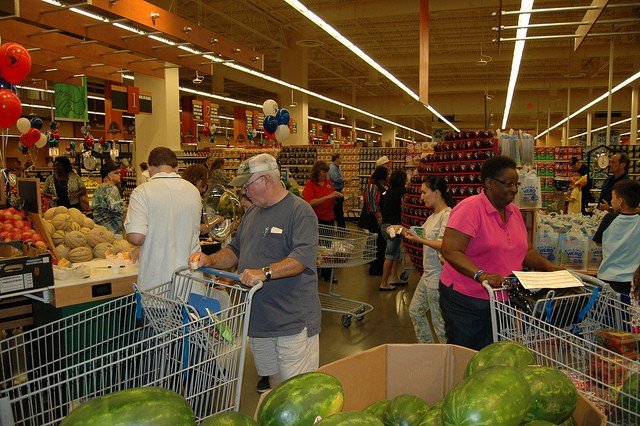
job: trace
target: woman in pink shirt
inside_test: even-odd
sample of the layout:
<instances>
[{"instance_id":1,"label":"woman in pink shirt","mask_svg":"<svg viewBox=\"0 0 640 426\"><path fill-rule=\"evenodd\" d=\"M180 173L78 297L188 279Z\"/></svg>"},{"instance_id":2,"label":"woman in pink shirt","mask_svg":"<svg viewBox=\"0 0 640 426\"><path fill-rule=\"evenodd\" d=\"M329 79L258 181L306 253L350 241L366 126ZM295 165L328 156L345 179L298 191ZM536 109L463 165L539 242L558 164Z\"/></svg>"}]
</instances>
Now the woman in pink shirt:
<instances>
[{"instance_id":1,"label":"woman in pink shirt","mask_svg":"<svg viewBox=\"0 0 640 426\"><path fill-rule=\"evenodd\" d=\"M482 193L463 200L452 211L444 234L442 253L445 260L439 284L441 310L444 317L448 343L455 344L478 350L493 342L488 294L480 283L486 281L493 287L501 287L504 278L524 266L535 270L550 271L559 269L543 257L529 244L526 228L519 208L512 203L518 191L519 184L516 164L510 157L497 156L484 161L480 174L485 187Z\"/></svg>"}]
</instances>

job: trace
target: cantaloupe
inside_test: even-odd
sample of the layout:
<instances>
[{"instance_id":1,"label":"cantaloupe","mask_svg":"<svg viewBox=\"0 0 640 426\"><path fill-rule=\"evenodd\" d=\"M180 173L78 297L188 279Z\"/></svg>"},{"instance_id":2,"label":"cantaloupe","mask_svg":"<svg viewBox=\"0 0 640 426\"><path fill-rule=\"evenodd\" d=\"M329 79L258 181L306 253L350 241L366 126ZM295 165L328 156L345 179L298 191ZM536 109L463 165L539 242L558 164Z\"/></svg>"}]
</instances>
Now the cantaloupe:
<instances>
[{"instance_id":1,"label":"cantaloupe","mask_svg":"<svg viewBox=\"0 0 640 426\"><path fill-rule=\"evenodd\" d=\"M85 236L82 232L78 231L70 231L65 236L65 245L71 249L79 247L83 247L87 246L87 241Z\"/></svg>"},{"instance_id":2,"label":"cantaloupe","mask_svg":"<svg viewBox=\"0 0 640 426\"><path fill-rule=\"evenodd\" d=\"M85 228L93 229L95 225L93 220L90 218L85 216L83 220L82 227L87 227Z\"/></svg>"},{"instance_id":3,"label":"cantaloupe","mask_svg":"<svg viewBox=\"0 0 640 426\"><path fill-rule=\"evenodd\" d=\"M43 226L47 234L50 236L54 234L56 230L54 226L50 220L44 220L43 222Z\"/></svg>"},{"instance_id":4,"label":"cantaloupe","mask_svg":"<svg viewBox=\"0 0 640 426\"><path fill-rule=\"evenodd\" d=\"M64 206L59 206L55 208L55 212L54 216L58 214L62 214L64 213L66 214L68 209Z\"/></svg>"},{"instance_id":5,"label":"cantaloupe","mask_svg":"<svg viewBox=\"0 0 640 426\"><path fill-rule=\"evenodd\" d=\"M51 236L53 241L56 246L60 244L64 243L65 239L66 232L62 230L56 230L52 236Z\"/></svg>"},{"instance_id":6,"label":"cantaloupe","mask_svg":"<svg viewBox=\"0 0 640 426\"><path fill-rule=\"evenodd\" d=\"M43 215L43 218L46 220L50 220L55 216L57 207L51 207L53 208L49 208Z\"/></svg>"},{"instance_id":7,"label":"cantaloupe","mask_svg":"<svg viewBox=\"0 0 640 426\"><path fill-rule=\"evenodd\" d=\"M74 263L79 262L86 262L92 260L93 256L93 252L91 248L87 247L76 247L70 251L69 256L69 260Z\"/></svg>"},{"instance_id":8,"label":"cantaloupe","mask_svg":"<svg viewBox=\"0 0 640 426\"><path fill-rule=\"evenodd\" d=\"M93 250L93 254L94 258L98 258L102 259L106 258L106 252L114 253L114 247L112 244L105 242L96 245Z\"/></svg>"},{"instance_id":9,"label":"cantaloupe","mask_svg":"<svg viewBox=\"0 0 640 426\"><path fill-rule=\"evenodd\" d=\"M88 243L91 247L95 247L98 244L104 242L113 243L115 239L115 235L105 227L96 225L92 230L87 233L86 238Z\"/></svg>"},{"instance_id":10,"label":"cantaloupe","mask_svg":"<svg viewBox=\"0 0 640 426\"><path fill-rule=\"evenodd\" d=\"M81 227L77 222L73 221L75 222L71 222L71 226L69 227L69 231L80 231L81 229Z\"/></svg>"},{"instance_id":11,"label":"cantaloupe","mask_svg":"<svg viewBox=\"0 0 640 426\"><path fill-rule=\"evenodd\" d=\"M82 227L80 230L82 233L86 235L87 234L91 231L91 229L86 227Z\"/></svg>"},{"instance_id":12,"label":"cantaloupe","mask_svg":"<svg viewBox=\"0 0 640 426\"><path fill-rule=\"evenodd\" d=\"M67 230L69 230L71 226L72 220L70 215L66 213L61 213L55 215L52 220L52 223L57 230L69 231Z\"/></svg>"},{"instance_id":13,"label":"cantaloupe","mask_svg":"<svg viewBox=\"0 0 640 426\"><path fill-rule=\"evenodd\" d=\"M81 227L83 226L83 224L85 216L81 211L75 208L69 208L67 212L71 217L71 219Z\"/></svg>"},{"instance_id":14,"label":"cantaloupe","mask_svg":"<svg viewBox=\"0 0 640 426\"><path fill-rule=\"evenodd\" d=\"M66 246L64 244L60 244L55 247L55 253L57 258L60 259L68 259L69 257L70 249Z\"/></svg>"},{"instance_id":15,"label":"cantaloupe","mask_svg":"<svg viewBox=\"0 0 640 426\"><path fill-rule=\"evenodd\" d=\"M114 241L113 245L115 252L115 253L126 252L130 251L134 247L130 243L123 239L118 239Z\"/></svg>"}]
</instances>

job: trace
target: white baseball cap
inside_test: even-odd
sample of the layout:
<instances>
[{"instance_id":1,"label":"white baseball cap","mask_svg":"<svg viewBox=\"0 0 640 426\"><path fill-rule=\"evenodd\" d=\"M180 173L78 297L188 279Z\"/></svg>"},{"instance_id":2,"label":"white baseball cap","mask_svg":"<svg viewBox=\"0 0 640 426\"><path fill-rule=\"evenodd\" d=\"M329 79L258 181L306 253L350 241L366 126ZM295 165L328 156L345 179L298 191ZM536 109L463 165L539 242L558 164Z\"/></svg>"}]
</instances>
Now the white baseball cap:
<instances>
[{"instance_id":1,"label":"white baseball cap","mask_svg":"<svg viewBox=\"0 0 640 426\"><path fill-rule=\"evenodd\" d=\"M390 162L389 158L386 156L382 156L376 160L376 167L379 167L384 165Z\"/></svg>"},{"instance_id":2,"label":"white baseball cap","mask_svg":"<svg viewBox=\"0 0 640 426\"><path fill-rule=\"evenodd\" d=\"M250 178L254 173L264 172L274 170L278 170L278 165L276 159L269 154L263 153L254 156L244 161L239 165L236 177L229 182L229 186L243 186Z\"/></svg>"}]
</instances>

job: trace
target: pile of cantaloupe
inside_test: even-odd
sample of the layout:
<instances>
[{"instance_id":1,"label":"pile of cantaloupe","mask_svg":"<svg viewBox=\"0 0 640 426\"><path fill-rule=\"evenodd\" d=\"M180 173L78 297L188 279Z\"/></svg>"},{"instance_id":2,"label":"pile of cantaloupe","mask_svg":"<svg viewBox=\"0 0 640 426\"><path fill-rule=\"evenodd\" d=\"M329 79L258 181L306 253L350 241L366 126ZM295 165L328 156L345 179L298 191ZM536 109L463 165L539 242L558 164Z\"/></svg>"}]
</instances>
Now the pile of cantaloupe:
<instances>
[{"instance_id":1,"label":"pile of cantaloupe","mask_svg":"<svg viewBox=\"0 0 640 426\"><path fill-rule=\"evenodd\" d=\"M52 207L44 213L43 218L44 227L54 243L56 256L59 260L64 258L74 263L90 261L95 258L100 259L106 258L107 253L114 254L129 251L134 247L124 239L116 239L114 234L104 227L95 224L92 219L86 216L79 210L75 208L67 208L63 206Z\"/></svg>"}]
</instances>

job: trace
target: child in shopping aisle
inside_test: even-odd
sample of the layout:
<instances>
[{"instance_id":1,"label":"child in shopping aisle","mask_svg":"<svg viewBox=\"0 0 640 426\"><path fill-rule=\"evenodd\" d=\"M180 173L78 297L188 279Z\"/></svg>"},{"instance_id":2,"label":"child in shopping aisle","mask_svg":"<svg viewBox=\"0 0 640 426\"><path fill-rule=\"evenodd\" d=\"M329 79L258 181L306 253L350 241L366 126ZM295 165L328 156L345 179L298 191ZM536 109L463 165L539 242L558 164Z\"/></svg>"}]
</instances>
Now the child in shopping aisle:
<instances>
[{"instance_id":1,"label":"child in shopping aisle","mask_svg":"<svg viewBox=\"0 0 640 426\"><path fill-rule=\"evenodd\" d=\"M419 281L410 304L409 313L419 343L434 343L433 337L427 317L429 313L439 343L446 343L444 320L440 309L438 284L442 267L442 262L440 255L442 240L453 202L452 197L448 192L446 182L442 178L434 176L426 176L423 181L421 188L421 199L426 207L433 208L434 212L429 217L422 226L424 237L408 230L404 232L405 238L412 242L423 244L423 273Z\"/></svg>"},{"instance_id":2,"label":"child in shopping aisle","mask_svg":"<svg viewBox=\"0 0 640 426\"><path fill-rule=\"evenodd\" d=\"M572 184L570 192L567 196L568 205L567 212L569 214L581 214L582 210L582 188L586 183L586 176L581 176L579 171L575 171L571 179Z\"/></svg>"}]
</instances>

